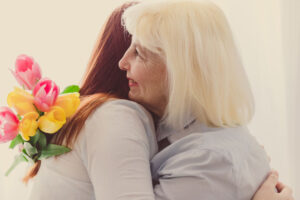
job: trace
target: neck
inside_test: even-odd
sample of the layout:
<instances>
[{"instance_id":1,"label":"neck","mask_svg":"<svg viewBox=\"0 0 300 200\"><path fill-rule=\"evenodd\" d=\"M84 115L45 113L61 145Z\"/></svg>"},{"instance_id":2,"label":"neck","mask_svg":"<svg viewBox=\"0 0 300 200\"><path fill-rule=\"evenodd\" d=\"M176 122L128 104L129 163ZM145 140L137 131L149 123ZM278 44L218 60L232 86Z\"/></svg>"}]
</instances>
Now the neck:
<instances>
[{"instance_id":1,"label":"neck","mask_svg":"<svg viewBox=\"0 0 300 200\"><path fill-rule=\"evenodd\" d=\"M157 129L159 122L162 119L164 112L162 109L155 109L149 106L144 105L144 106L151 114L154 122L155 128L156 129Z\"/></svg>"},{"instance_id":2,"label":"neck","mask_svg":"<svg viewBox=\"0 0 300 200\"><path fill-rule=\"evenodd\" d=\"M165 112L166 107L166 103L163 102L158 105L148 105L150 104L141 103L146 109L152 113L153 118L157 120L158 121L162 118Z\"/></svg>"}]
</instances>

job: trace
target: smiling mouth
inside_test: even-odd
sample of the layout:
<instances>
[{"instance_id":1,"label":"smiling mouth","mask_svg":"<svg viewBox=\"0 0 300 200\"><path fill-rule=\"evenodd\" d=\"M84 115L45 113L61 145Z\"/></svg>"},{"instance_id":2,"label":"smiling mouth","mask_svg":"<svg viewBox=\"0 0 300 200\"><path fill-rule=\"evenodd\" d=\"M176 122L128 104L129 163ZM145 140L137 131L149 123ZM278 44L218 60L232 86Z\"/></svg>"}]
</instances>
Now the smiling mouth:
<instances>
[{"instance_id":1,"label":"smiling mouth","mask_svg":"<svg viewBox=\"0 0 300 200\"><path fill-rule=\"evenodd\" d=\"M137 82L136 82L133 80L129 78L128 77L129 82L127 83L129 83L129 87L137 86L138 85Z\"/></svg>"}]
</instances>

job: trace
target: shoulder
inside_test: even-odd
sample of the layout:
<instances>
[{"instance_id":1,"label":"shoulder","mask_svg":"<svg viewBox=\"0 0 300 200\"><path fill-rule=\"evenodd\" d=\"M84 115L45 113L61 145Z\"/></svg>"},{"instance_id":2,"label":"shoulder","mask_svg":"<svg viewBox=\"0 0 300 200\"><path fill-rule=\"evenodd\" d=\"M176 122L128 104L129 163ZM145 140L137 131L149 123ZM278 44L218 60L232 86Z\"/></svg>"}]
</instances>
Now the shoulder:
<instances>
[{"instance_id":1,"label":"shoulder","mask_svg":"<svg viewBox=\"0 0 300 200\"><path fill-rule=\"evenodd\" d=\"M114 128L114 124L119 127L125 126L129 128L134 128L139 125L146 127L144 128L150 127L154 128L153 120L150 113L140 105L132 101L120 99L113 99L115 100L110 100L104 103L100 106L92 113L90 115L86 121L85 125L88 126L97 127L102 126Z\"/></svg>"},{"instance_id":2,"label":"shoulder","mask_svg":"<svg viewBox=\"0 0 300 200\"><path fill-rule=\"evenodd\" d=\"M248 128L244 126L238 126L240 127L220 128L216 129L212 131L211 130L202 132L196 129L190 134L182 138L173 144L178 147L177 148L183 151L191 149L197 150L196 149L200 151L204 149L210 150L215 152L219 152L220 154L229 155L231 159L236 156L246 156L254 152L259 153L263 153L264 150L261 147L254 136L250 132Z\"/></svg>"},{"instance_id":3,"label":"shoulder","mask_svg":"<svg viewBox=\"0 0 300 200\"><path fill-rule=\"evenodd\" d=\"M136 118L136 117L142 119L140 120L148 121L152 121L152 118L150 113L143 107L139 104L132 101L120 99L115 99L117 100L110 100L106 102L100 106L94 111L89 118L94 119L94 117L110 116L114 116L114 118L119 118L126 117L130 116Z\"/></svg>"},{"instance_id":4,"label":"shoulder","mask_svg":"<svg viewBox=\"0 0 300 200\"><path fill-rule=\"evenodd\" d=\"M261 167L265 170L269 167L268 157L265 151L259 144L254 136L250 132L248 128L244 126L229 128L222 128L216 131L206 132L197 132L185 137L178 141L178 143L174 145L174 151L185 153L186 152L205 152L213 157L213 159L218 159L220 158L228 162L225 163L232 165L233 169L238 173L245 174L245 168L250 166L249 173L253 173L259 170L257 168L257 163L261 163ZM202 160L205 157L201 157Z\"/></svg>"},{"instance_id":5,"label":"shoulder","mask_svg":"<svg viewBox=\"0 0 300 200\"><path fill-rule=\"evenodd\" d=\"M87 141L90 143L98 143L105 140L111 143L116 143L117 141L121 141L125 142L129 140L135 141L138 143L143 143L149 148L152 156L157 150L157 146L155 134L155 130L153 120L150 113L140 105L132 101L126 100L116 99L118 100L111 100L106 102L97 108L88 118L85 123L83 131Z\"/></svg>"},{"instance_id":6,"label":"shoulder","mask_svg":"<svg viewBox=\"0 0 300 200\"><path fill-rule=\"evenodd\" d=\"M196 177L198 176L202 176L202 172L213 171L223 171L232 172L234 166L230 154L225 151L220 151L216 149L199 145L197 142L197 138L194 137L189 140L184 140L176 142L172 144L156 155L152 160L153 172L156 176L160 176L166 172L172 172L167 175L172 177L183 176L192 176Z\"/></svg>"}]
</instances>

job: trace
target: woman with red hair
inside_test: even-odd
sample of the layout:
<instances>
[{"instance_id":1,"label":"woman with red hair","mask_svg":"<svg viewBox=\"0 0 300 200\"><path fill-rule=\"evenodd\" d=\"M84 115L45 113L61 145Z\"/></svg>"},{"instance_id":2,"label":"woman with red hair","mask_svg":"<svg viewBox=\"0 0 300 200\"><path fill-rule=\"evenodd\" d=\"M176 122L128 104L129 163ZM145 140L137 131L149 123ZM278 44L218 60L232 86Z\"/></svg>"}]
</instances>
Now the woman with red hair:
<instances>
[{"instance_id":1,"label":"woman with red hair","mask_svg":"<svg viewBox=\"0 0 300 200\"><path fill-rule=\"evenodd\" d=\"M72 199L103 199L107 200L120 199L160 199L153 191L150 169L150 160L158 151L155 133L155 128L151 114L138 104L128 100L129 87L126 72L119 70L118 63L130 45L132 37L126 32L121 24L121 18L123 10L136 3L129 3L117 8L111 15L103 28L90 59L80 90L81 104L78 110L59 132L50 139L51 143L69 146L73 150L66 154L39 162L32 168L24 179L25 183L34 177L28 197L29 200ZM278 186L282 192L280 197L274 190L278 177L272 173L257 194L255 200L266 199L284 199L283 193L287 190L282 184Z\"/></svg>"}]
</instances>

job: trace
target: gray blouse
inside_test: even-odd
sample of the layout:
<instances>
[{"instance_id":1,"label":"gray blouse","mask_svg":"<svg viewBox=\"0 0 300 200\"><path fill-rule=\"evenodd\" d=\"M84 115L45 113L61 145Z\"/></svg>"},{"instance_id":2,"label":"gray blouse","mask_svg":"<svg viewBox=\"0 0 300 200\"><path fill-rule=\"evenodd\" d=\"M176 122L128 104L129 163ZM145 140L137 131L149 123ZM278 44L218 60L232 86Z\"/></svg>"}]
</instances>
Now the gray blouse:
<instances>
[{"instance_id":1,"label":"gray blouse","mask_svg":"<svg viewBox=\"0 0 300 200\"><path fill-rule=\"evenodd\" d=\"M264 150L250 133L246 127L228 128L211 128L192 119L188 121L186 128L176 131L166 126L160 126L158 132L159 136L158 141L167 137L171 143L170 145L155 155L151 162L152 177L157 184L154 188L156 200L202 200L250 200L260 185L266 177L270 169L268 158Z\"/></svg>"}]
</instances>

